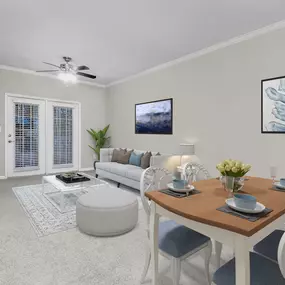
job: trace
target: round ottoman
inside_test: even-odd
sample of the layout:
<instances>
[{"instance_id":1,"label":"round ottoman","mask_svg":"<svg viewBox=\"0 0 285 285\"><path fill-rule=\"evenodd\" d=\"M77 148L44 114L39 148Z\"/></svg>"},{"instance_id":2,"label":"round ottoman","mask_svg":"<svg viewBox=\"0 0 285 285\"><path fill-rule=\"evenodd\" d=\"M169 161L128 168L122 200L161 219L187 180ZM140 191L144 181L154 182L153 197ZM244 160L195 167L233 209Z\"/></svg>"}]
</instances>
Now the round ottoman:
<instances>
[{"instance_id":1,"label":"round ottoman","mask_svg":"<svg viewBox=\"0 0 285 285\"><path fill-rule=\"evenodd\" d=\"M76 204L76 219L79 229L83 232L91 235L100 236L110 236L119 235L128 232L136 226L138 219L138 203L136 195L127 192L120 189L107 186L99 186L99 187L91 190L90 192L79 197Z\"/></svg>"}]
</instances>

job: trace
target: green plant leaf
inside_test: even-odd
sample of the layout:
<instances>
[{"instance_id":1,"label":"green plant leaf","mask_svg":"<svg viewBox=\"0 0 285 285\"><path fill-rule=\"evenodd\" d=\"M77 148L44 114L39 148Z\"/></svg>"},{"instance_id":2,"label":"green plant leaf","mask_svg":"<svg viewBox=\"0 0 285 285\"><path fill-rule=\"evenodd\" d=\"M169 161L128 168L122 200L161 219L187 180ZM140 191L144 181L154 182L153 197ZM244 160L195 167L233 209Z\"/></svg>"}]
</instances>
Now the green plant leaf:
<instances>
[{"instance_id":1,"label":"green plant leaf","mask_svg":"<svg viewBox=\"0 0 285 285\"><path fill-rule=\"evenodd\" d=\"M102 131L104 135L105 136L110 126L111 125L107 125Z\"/></svg>"},{"instance_id":2,"label":"green plant leaf","mask_svg":"<svg viewBox=\"0 0 285 285\"><path fill-rule=\"evenodd\" d=\"M91 128L88 130L87 131L90 135L94 141L95 145L95 147L89 146L97 155L98 159L100 159L100 149L104 147L108 139L109 141L110 137L106 137L106 134L110 126L111 125L108 125L102 130L95 131L95 130ZM109 145L108 147L110 147Z\"/></svg>"},{"instance_id":3,"label":"green plant leaf","mask_svg":"<svg viewBox=\"0 0 285 285\"><path fill-rule=\"evenodd\" d=\"M96 149L93 147L89 145L88 146L96 153Z\"/></svg>"}]
</instances>

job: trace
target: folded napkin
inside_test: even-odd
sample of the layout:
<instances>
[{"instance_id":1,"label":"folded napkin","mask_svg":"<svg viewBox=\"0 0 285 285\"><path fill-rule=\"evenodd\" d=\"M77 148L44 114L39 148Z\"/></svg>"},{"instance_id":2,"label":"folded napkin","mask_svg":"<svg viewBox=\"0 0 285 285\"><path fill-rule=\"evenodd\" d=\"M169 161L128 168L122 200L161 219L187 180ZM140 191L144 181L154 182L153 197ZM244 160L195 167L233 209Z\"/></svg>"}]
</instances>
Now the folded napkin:
<instances>
[{"instance_id":1,"label":"folded napkin","mask_svg":"<svg viewBox=\"0 0 285 285\"><path fill-rule=\"evenodd\" d=\"M255 214L242 213L232 209L225 204L224 206L217 208L217 210L235 216L245 219L249 221L254 222L267 215L274 210L267 208L265 208L265 210L263 212Z\"/></svg>"},{"instance_id":2,"label":"folded napkin","mask_svg":"<svg viewBox=\"0 0 285 285\"><path fill-rule=\"evenodd\" d=\"M178 192L168 189L162 189L164 190L159 190L159 192L172 196L178 198L182 198L190 196L201 193L199 190L195 189L191 191L186 193Z\"/></svg>"}]
</instances>

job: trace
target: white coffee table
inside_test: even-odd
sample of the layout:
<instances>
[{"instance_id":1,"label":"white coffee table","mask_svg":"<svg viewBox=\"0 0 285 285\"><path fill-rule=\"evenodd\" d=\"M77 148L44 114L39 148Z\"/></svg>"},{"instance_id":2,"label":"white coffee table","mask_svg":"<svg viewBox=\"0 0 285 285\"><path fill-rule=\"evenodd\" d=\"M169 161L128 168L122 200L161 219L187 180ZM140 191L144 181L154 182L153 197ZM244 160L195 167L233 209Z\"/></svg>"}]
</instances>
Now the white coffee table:
<instances>
[{"instance_id":1,"label":"white coffee table","mask_svg":"<svg viewBox=\"0 0 285 285\"><path fill-rule=\"evenodd\" d=\"M94 177L85 173L79 173L90 179L90 181L88 181L76 183L67 184L56 178L56 175L51 175L43 176L42 179L42 190L45 195L45 185L47 184L51 184L55 190L56 191L49 191L49 193L58 192L60 192L60 212L64 212L64 196L66 193L79 192L83 190L87 190L85 191L88 192L87 188L91 188L100 186L104 185L108 185L108 183L100 179Z\"/></svg>"}]
</instances>

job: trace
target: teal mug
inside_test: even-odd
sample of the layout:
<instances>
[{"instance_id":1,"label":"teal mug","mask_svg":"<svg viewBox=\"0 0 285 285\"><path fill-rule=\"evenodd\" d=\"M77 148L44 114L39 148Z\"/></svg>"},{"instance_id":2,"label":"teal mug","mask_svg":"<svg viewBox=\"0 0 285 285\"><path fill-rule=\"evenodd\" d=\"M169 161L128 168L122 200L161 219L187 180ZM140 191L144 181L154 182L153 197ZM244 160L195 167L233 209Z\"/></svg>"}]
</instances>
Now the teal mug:
<instances>
[{"instance_id":1,"label":"teal mug","mask_svg":"<svg viewBox=\"0 0 285 285\"><path fill-rule=\"evenodd\" d=\"M177 189L185 189L186 185L187 185L187 181L186 180L174 179L173 180L173 187Z\"/></svg>"}]
</instances>

